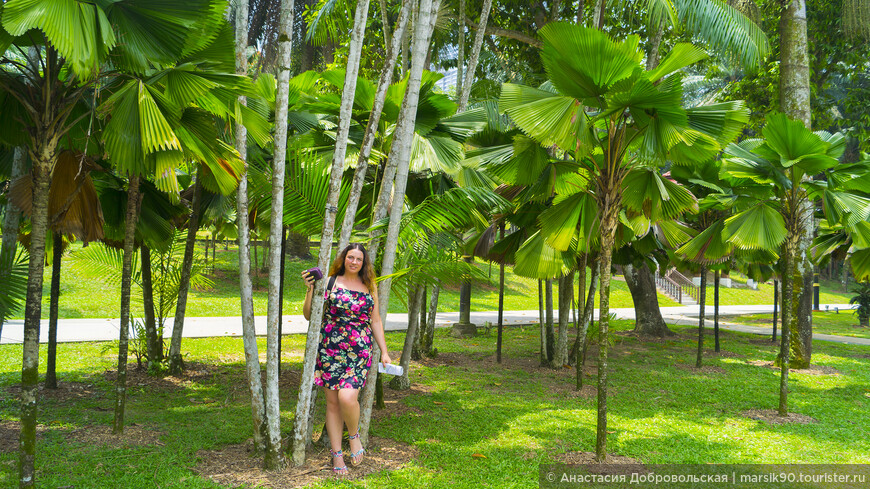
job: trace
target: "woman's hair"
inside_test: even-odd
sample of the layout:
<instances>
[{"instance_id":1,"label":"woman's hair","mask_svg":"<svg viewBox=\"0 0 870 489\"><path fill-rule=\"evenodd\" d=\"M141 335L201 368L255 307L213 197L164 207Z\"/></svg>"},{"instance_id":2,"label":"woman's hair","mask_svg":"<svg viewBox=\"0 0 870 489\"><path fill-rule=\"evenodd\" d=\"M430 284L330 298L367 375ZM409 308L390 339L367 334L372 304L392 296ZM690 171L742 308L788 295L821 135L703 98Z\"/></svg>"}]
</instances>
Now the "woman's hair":
<instances>
[{"instance_id":1,"label":"woman's hair","mask_svg":"<svg viewBox=\"0 0 870 489\"><path fill-rule=\"evenodd\" d=\"M369 255L363 245L359 243L351 243L342 250L333 262L329 270L329 276L333 276L344 275L345 271L345 262L348 252L352 250L358 250L362 252L363 256L363 262L359 274L360 278L370 292L374 291L374 284L376 277Z\"/></svg>"}]
</instances>

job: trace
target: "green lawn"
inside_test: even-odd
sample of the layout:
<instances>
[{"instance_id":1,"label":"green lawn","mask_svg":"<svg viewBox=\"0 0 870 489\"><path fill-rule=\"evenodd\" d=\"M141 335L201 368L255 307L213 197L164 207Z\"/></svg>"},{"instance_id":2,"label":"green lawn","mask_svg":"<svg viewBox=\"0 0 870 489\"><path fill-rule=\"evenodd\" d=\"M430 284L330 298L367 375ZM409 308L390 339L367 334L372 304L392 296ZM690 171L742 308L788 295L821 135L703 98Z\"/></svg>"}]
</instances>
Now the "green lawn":
<instances>
[{"instance_id":1,"label":"green lawn","mask_svg":"<svg viewBox=\"0 0 870 489\"><path fill-rule=\"evenodd\" d=\"M774 290L772 281L757 285L759 289L755 290L745 287L746 278L738 274L732 274L732 283L736 286L732 288L720 287L720 305L763 305L774 304ZM838 281L821 281L820 286L820 304L847 304L854 294L844 290ZM713 301L714 288L711 283L707 289L706 299L711 305Z\"/></svg>"},{"instance_id":2,"label":"green lawn","mask_svg":"<svg viewBox=\"0 0 870 489\"><path fill-rule=\"evenodd\" d=\"M813 363L826 369L822 375L791 371L790 409L816 419L817 423L772 425L740 415L746 410L776 408L779 372L748 362L774 359L777 347L765 339L731 332L722 332L722 354L707 353L705 371L692 369L695 353L694 328L674 328L680 336L662 341L644 341L618 334L610 355L609 446L611 453L633 457L644 463L870 463L870 348L815 342ZM396 400L388 414L380 416L373 425L373 435L411 446L417 453L403 468L375 472L346 486L418 488L538 487L538 465L565 459L574 453L594 450L596 420L594 390L579 396L572 388L573 371L538 368L538 330L511 328L505 330L503 365L494 363L495 330L472 339L452 339L441 329L435 338L440 357L411 364L412 391ZM59 375L62 387L77 381L86 391L76 400L41 399L39 421L44 428L37 444L38 479L41 487L136 488L224 488L192 471L197 464L214 457L199 450L220 450L243 444L250 435L249 402L244 383L241 340L237 338L185 339L184 347L191 370L183 380L136 378L130 383L127 418L135 433L157 433L157 438L124 449L78 439L72 430L111 424L114 391L105 374L114 370L115 357L100 344L60 344ZM0 345L0 424L10 436L20 413L16 395L8 389L20 381L21 345ZM0 452L0 487L15 487L17 454L11 437ZM303 337L285 338L284 363L288 377L297 378ZM282 427L289 429L295 407L297 384L282 381ZM404 340L403 333L388 333L390 350L397 352ZM625 331L633 324L618 321L613 329ZM335 483L325 479L314 484L329 488Z\"/></svg>"},{"instance_id":3,"label":"green lawn","mask_svg":"<svg viewBox=\"0 0 870 489\"><path fill-rule=\"evenodd\" d=\"M107 284L98 277L86 274L71 257L81 246L76 244L72 251L64 257L61 276L60 318L90 318L119 317L120 287ZM215 284L210 290L192 290L189 295L186 315L191 317L240 316L238 261L238 251L232 244L228 250L218 246L214 273L209 274ZM507 267L505 303L506 310L534 310L538 308L538 281L513 275L511 267ZM301 272L316 265L316 258L308 260L288 259L285 270L285 314L300 314L305 292L300 276ZM472 311L498 310L498 265L490 267L488 263L478 262L477 266L489 277L487 281L475 281L472 296ZM256 315L266 315L267 302L267 273L262 271L259 279L255 279L254 306ZM442 312L459 311L459 286L449 284L440 294L438 310ZM625 283L618 279L612 283L611 307L633 307L632 299ZM42 312L44 318L48 317L48 311L51 271L49 266L44 275L44 298ZM392 293L389 312L402 312L407 310L400 294ZM134 299L131 307L135 317L142 317L141 294L134 286ZM661 306L679 305L661 294L659 300ZM554 283L554 304L558 305L558 286ZM197 244L197 252L203 253L203 245ZM259 250L258 259L263 260L263 249ZM15 317L22 318L23 310ZM312 249L312 254L316 256L317 250Z\"/></svg>"},{"instance_id":4,"label":"green lawn","mask_svg":"<svg viewBox=\"0 0 870 489\"><path fill-rule=\"evenodd\" d=\"M813 312L813 333L836 335L863 338L870 338L870 328L863 327L859 326L857 317L852 310L845 310L838 313L832 312ZM749 325L757 325L772 326L772 322L773 318L772 314L756 314L752 315L747 315L727 316L722 320ZM778 319L781 323L781 314Z\"/></svg>"}]
</instances>

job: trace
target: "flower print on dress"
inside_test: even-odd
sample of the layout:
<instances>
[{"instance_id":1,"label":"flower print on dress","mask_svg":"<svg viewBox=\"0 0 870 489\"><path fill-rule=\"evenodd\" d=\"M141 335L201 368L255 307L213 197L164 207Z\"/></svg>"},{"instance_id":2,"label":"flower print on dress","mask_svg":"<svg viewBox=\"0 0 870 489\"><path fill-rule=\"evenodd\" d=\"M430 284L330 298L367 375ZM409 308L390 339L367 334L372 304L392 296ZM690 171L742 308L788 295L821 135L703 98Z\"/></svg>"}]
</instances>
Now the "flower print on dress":
<instances>
[{"instance_id":1,"label":"flower print on dress","mask_svg":"<svg viewBox=\"0 0 870 489\"><path fill-rule=\"evenodd\" d=\"M370 318L374 303L373 299L369 293L345 289L339 286L330 293L325 295L327 305L321 330L322 340L319 345L316 361L314 384L334 390L345 388L359 389L364 386L368 370L372 364L372 340Z\"/></svg>"}]
</instances>

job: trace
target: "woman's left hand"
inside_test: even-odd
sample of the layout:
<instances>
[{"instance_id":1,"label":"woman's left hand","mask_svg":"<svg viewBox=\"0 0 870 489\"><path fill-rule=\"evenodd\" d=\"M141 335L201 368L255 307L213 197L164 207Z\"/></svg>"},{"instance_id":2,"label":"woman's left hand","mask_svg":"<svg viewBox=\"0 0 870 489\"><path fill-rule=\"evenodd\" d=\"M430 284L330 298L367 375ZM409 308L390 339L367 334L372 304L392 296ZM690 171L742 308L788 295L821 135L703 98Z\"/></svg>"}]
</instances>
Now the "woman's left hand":
<instances>
[{"instance_id":1,"label":"woman's left hand","mask_svg":"<svg viewBox=\"0 0 870 489\"><path fill-rule=\"evenodd\" d=\"M392 361L390 357L388 352L384 351L382 353L380 362L384 364L384 365L392 363Z\"/></svg>"}]
</instances>

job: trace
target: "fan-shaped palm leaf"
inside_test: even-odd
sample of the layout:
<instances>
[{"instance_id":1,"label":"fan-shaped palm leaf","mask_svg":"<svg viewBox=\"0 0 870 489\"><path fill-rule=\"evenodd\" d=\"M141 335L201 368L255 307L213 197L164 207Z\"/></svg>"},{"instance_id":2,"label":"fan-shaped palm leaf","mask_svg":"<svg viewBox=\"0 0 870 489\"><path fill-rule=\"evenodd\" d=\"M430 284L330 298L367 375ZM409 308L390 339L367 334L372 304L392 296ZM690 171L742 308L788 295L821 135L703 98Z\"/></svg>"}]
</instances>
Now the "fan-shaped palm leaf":
<instances>
[{"instance_id":1,"label":"fan-shaped palm leaf","mask_svg":"<svg viewBox=\"0 0 870 489\"><path fill-rule=\"evenodd\" d=\"M548 245L543 236L542 232L538 231L526 240L516 252L516 264L513 272L521 276L541 279L559 277L563 275L575 266L574 253L569 251L560 251Z\"/></svg>"},{"instance_id":2,"label":"fan-shaped palm leaf","mask_svg":"<svg viewBox=\"0 0 870 489\"><path fill-rule=\"evenodd\" d=\"M734 245L742 249L754 249L775 250L784 242L787 236L785 221L779 211L775 209L768 202L763 202L730 217L725 222L725 231Z\"/></svg>"}]
</instances>

